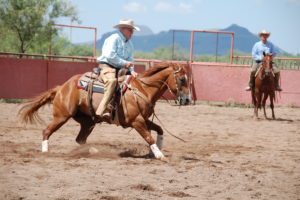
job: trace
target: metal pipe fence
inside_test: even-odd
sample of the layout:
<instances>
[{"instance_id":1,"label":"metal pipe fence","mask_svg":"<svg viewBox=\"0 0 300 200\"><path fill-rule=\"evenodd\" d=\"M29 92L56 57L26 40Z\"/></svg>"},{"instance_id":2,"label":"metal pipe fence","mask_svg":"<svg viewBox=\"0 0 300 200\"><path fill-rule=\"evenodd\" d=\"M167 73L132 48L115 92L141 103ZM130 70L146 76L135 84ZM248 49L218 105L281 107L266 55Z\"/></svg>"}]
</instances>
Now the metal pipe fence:
<instances>
[{"instance_id":1,"label":"metal pipe fence","mask_svg":"<svg viewBox=\"0 0 300 200\"><path fill-rule=\"evenodd\" d=\"M0 57L4 57L23 58L40 59L52 60L56 60L73 61L78 61L91 62L95 62L96 60L96 58L95 57L79 56L64 56L56 55L38 54L18 53L10 52L0 52Z\"/></svg>"},{"instance_id":2,"label":"metal pipe fence","mask_svg":"<svg viewBox=\"0 0 300 200\"><path fill-rule=\"evenodd\" d=\"M234 32L220 31L193 30L172 30L172 60L185 60L191 62L220 62L233 63L234 36ZM188 40L190 44L189 46L186 45Z\"/></svg>"},{"instance_id":3,"label":"metal pipe fence","mask_svg":"<svg viewBox=\"0 0 300 200\"><path fill-rule=\"evenodd\" d=\"M300 58L294 58L280 57L276 57L272 60L275 62L276 66L280 68L280 69L287 70L300 70ZM248 65L253 65L254 62L251 56L233 56L233 64Z\"/></svg>"}]
</instances>

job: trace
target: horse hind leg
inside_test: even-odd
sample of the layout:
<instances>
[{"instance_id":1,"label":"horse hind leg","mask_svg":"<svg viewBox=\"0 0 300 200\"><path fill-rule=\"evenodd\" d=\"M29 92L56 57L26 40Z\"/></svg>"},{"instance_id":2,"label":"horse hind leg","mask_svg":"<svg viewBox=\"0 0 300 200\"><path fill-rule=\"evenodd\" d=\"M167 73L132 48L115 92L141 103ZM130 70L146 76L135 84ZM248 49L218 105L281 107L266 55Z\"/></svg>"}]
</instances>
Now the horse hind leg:
<instances>
[{"instance_id":1,"label":"horse hind leg","mask_svg":"<svg viewBox=\"0 0 300 200\"><path fill-rule=\"evenodd\" d=\"M76 116L72 118L79 123L81 127L77 137L76 138L76 142L81 145L86 143L86 141L88 137L93 130L95 126L95 122L90 118L92 117L86 116Z\"/></svg>"},{"instance_id":2,"label":"horse hind leg","mask_svg":"<svg viewBox=\"0 0 300 200\"><path fill-rule=\"evenodd\" d=\"M57 130L65 123L67 122L70 117L64 116L54 115L54 117L52 121L47 127L47 128L43 130L43 135L42 148L42 152L48 152L49 150L49 146L48 142L51 135Z\"/></svg>"}]
</instances>

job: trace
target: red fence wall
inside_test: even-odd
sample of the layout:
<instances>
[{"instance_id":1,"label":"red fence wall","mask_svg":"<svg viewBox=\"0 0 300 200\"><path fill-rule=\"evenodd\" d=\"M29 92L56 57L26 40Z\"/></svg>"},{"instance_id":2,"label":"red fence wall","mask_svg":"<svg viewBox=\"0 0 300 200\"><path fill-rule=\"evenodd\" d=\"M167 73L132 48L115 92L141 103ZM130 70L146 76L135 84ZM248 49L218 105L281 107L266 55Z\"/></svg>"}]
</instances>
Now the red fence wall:
<instances>
[{"instance_id":1,"label":"red fence wall","mask_svg":"<svg viewBox=\"0 0 300 200\"><path fill-rule=\"evenodd\" d=\"M6 58L0 57L0 79L2 84L0 88L0 98L13 99L17 99L30 98L39 94L55 86L63 83L67 80L74 75L83 73L91 70L92 68L97 67L98 63L86 62L56 61L54 60L30 59ZM145 65L137 65L135 67L137 72L141 72L145 70Z\"/></svg>"},{"instance_id":2,"label":"red fence wall","mask_svg":"<svg viewBox=\"0 0 300 200\"><path fill-rule=\"evenodd\" d=\"M251 103L251 93L244 90L248 83L249 77L249 67L235 66L230 66L212 65L196 63L197 64L192 64L193 73L195 88L196 95L196 99L201 101L224 102L233 101L237 103ZM281 105L291 105L300 106L300 70L281 70L281 85L284 91L277 95L278 101L274 104Z\"/></svg>"},{"instance_id":3,"label":"red fence wall","mask_svg":"<svg viewBox=\"0 0 300 200\"><path fill-rule=\"evenodd\" d=\"M2 85L0 88L0 98L13 98L15 99L30 98L55 86L61 84L74 75L88 71L90 71L93 67L97 66L96 63L84 62L76 62L56 61L36 59L30 59L4 58L0 58L0 78Z\"/></svg>"},{"instance_id":4,"label":"red fence wall","mask_svg":"<svg viewBox=\"0 0 300 200\"><path fill-rule=\"evenodd\" d=\"M0 79L2 84L0 88L0 98L16 98L14 99L30 98L55 86L63 83L74 75L88 71L97 66L97 63L85 62L71 62L35 59L0 58ZM194 63L191 65L193 74L196 100L204 101L221 102L233 101L239 103L251 103L250 92L243 91L247 84L248 78L249 68L244 66L227 65L207 63ZM283 91L278 97L277 105L291 105L300 106L300 70L281 70L281 80ZM136 71L140 73L146 69L146 64L135 65ZM171 94L166 97L173 98Z\"/></svg>"}]
</instances>

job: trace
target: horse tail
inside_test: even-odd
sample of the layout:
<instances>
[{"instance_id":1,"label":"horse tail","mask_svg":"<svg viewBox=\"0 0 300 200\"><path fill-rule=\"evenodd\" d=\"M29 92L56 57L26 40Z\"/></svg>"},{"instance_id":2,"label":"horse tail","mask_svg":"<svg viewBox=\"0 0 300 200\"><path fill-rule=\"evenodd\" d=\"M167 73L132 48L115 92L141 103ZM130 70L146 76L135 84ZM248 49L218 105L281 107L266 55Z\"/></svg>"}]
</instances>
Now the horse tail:
<instances>
[{"instance_id":1,"label":"horse tail","mask_svg":"<svg viewBox=\"0 0 300 200\"><path fill-rule=\"evenodd\" d=\"M35 123L39 122L39 123L43 122L43 121L38 114L38 112L37 111L44 105L52 103L52 102L55 97L57 92L60 88L60 86L56 86L55 88L50 89L47 91L43 93L38 96L27 101L24 106L20 109L18 114L20 118L21 121L25 123Z\"/></svg>"}]
</instances>

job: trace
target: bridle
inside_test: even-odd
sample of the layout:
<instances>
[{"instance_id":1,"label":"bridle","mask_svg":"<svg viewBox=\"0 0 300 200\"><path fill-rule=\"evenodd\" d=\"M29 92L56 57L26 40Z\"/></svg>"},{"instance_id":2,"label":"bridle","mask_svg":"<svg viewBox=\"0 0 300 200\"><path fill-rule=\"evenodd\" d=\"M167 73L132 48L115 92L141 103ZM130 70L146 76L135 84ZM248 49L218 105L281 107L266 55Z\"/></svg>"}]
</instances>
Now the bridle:
<instances>
[{"instance_id":1,"label":"bridle","mask_svg":"<svg viewBox=\"0 0 300 200\"><path fill-rule=\"evenodd\" d=\"M172 94L177 97L179 96L179 91L180 93L179 88L181 86L178 86L178 82L182 82L183 81L179 79L181 78L179 78L175 75L177 74L182 70L182 66L180 66L179 69L178 69L175 71L173 71L173 76L176 87L176 92L174 92L172 91L170 86L169 85L166 81L158 80L154 80L149 82L159 82L163 83L163 86L166 86L171 94ZM140 81L144 84L147 85L151 85L147 83L146 83L140 79L138 80ZM186 80L186 76L185 74L185 78Z\"/></svg>"},{"instance_id":2,"label":"bridle","mask_svg":"<svg viewBox=\"0 0 300 200\"><path fill-rule=\"evenodd\" d=\"M272 69L272 67L273 62L272 61L268 62L267 63L264 59L262 62L262 69L264 72L263 77L260 79L264 79L265 77L271 75L269 74L273 74L274 76ZM271 67L270 66L267 70L265 67L266 65L270 65Z\"/></svg>"},{"instance_id":3,"label":"bridle","mask_svg":"<svg viewBox=\"0 0 300 200\"><path fill-rule=\"evenodd\" d=\"M167 133L179 140L183 142L187 142L185 140L173 134L165 128L164 124L161 121L157 116L155 113L154 108L154 104L150 101L149 100L146 95L141 92L136 88L135 88L130 85L128 85L128 88L133 92L136 103L137 101L136 96L138 96L142 98L145 102L147 102L150 107L153 108L153 112L152 123L154 119L155 116ZM154 80L150 82L159 82L163 83L163 86L167 86L167 87L171 94L175 95L177 98L179 94L179 89L177 80L180 81L182 81L175 75L178 74L182 69L181 65L176 71L173 71L173 75L176 86L176 93L172 91L170 87L166 82L167 81L158 80ZM151 86L150 84L144 82L143 80L139 79L137 79L141 82L146 85L150 85ZM187 79L187 77L185 74L185 79Z\"/></svg>"}]
</instances>

